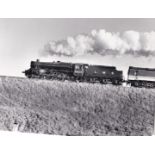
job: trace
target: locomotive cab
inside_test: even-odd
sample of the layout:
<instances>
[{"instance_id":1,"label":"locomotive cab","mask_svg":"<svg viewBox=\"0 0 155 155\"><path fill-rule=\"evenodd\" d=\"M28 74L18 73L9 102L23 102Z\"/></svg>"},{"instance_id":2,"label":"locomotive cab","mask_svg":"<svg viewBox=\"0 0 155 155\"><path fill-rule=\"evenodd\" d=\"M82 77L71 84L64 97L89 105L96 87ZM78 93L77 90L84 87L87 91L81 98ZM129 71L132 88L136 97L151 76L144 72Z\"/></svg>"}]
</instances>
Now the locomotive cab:
<instances>
[{"instance_id":1,"label":"locomotive cab","mask_svg":"<svg viewBox=\"0 0 155 155\"><path fill-rule=\"evenodd\" d=\"M82 77L84 74L84 65L82 64L75 64L74 69L74 76L77 76Z\"/></svg>"}]
</instances>

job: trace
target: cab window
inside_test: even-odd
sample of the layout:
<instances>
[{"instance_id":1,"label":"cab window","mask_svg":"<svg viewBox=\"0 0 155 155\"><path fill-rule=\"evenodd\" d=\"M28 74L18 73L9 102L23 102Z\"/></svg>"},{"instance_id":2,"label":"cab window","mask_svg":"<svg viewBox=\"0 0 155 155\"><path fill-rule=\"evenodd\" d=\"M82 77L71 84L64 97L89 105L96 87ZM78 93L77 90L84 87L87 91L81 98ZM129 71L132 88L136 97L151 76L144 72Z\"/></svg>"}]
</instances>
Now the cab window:
<instances>
[{"instance_id":1,"label":"cab window","mask_svg":"<svg viewBox=\"0 0 155 155\"><path fill-rule=\"evenodd\" d=\"M81 70L81 65L75 65L75 69L77 70Z\"/></svg>"}]
</instances>

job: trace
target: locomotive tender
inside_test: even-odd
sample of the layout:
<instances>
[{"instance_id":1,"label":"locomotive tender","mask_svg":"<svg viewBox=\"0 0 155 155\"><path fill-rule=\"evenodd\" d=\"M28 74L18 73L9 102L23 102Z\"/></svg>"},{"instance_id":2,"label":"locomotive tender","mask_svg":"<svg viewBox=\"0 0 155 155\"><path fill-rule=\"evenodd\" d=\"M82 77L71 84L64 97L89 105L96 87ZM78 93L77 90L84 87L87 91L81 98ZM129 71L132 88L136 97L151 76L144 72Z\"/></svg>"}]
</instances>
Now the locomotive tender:
<instances>
[{"instance_id":1,"label":"locomotive tender","mask_svg":"<svg viewBox=\"0 0 155 155\"><path fill-rule=\"evenodd\" d=\"M69 63L57 61L58 62L41 62L38 60L34 61L31 61L30 68L30 69L24 71L26 77L31 78L43 79L56 80L60 80L65 81L63 80L76 81L94 83L98 82L99 83L106 84L110 83L114 85L122 85L122 83L126 83L132 86L137 87L155 88L155 69L147 68L134 67L130 66L128 70L128 77L126 81L123 78L123 71L117 70L115 66L113 66L91 65L82 63Z\"/></svg>"}]
</instances>

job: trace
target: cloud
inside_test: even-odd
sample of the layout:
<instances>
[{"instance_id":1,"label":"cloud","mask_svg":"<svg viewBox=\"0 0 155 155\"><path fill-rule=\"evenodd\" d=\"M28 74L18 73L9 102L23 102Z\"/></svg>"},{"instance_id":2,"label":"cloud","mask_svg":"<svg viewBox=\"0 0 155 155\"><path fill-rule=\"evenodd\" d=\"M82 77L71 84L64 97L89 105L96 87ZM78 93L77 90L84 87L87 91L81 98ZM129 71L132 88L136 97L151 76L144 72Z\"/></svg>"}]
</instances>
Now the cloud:
<instances>
[{"instance_id":1,"label":"cloud","mask_svg":"<svg viewBox=\"0 0 155 155\"><path fill-rule=\"evenodd\" d=\"M72 36L68 37L64 40L54 41L49 42L45 45L43 51L42 49L42 54L45 55L49 55L54 56L52 55L63 56L69 56L67 57L79 56L87 54L98 54L103 56L108 55L115 55L113 56L120 55L127 55L140 56L144 56L146 57L152 55L150 56L155 56L155 33L154 31L150 32L145 32L129 31L125 31L121 33L119 32L109 32L103 29L99 29L101 30L92 30L90 34L80 34L76 36L72 37Z\"/></svg>"}]
</instances>

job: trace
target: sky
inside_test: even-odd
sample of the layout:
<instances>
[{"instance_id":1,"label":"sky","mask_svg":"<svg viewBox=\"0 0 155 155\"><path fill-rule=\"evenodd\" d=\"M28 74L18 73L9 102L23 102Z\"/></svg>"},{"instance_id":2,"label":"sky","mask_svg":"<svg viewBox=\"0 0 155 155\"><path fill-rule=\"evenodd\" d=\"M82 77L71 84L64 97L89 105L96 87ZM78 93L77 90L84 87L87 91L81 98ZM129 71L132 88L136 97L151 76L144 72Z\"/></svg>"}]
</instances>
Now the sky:
<instances>
[{"instance_id":1,"label":"sky","mask_svg":"<svg viewBox=\"0 0 155 155\"><path fill-rule=\"evenodd\" d=\"M42 19L15 19L0 19L0 75L19 76L24 76L22 71L29 68L30 62L32 60L40 59L40 61L59 61L57 60L68 62L83 62L85 63L115 66L119 69L124 71L125 76L129 66L146 67L155 68L155 56L151 54L149 56L145 56L141 55L135 56L131 54L115 55L101 54L98 52L92 54L86 53L82 54L77 54L73 56L57 55L48 54L44 52L44 47L50 42L56 43L56 47L61 41L66 48L66 43L68 43L67 38L71 36L71 41L77 42L76 36L82 34L86 38L90 37L92 39L91 33L94 29L98 38L99 34L103 34L104 37L100 36L104 41L104 49L110 44L105 44L104 35L114 34L117 36L117 33L123 33L127 31L133 32L144 33L150 33L155 31L155 19L111 19L94 19L90 18L76 19L72 18L68 19L67 18L51 19L46 18ZM109 45L117 48L120 52L122 49L122 45L118 47L117 45ZM155 42L154 32L151 38L151 43ZM154 46L151 44L151 50L154 51ZM101 30L105 30L101 32L109 32L107 33L99 33ZM111 43L112 42L116 40L111 39ZM86 48L85 47L82 42L82 47ZM123 45L123 51L124 49L124 43ZM79 46L74 46L77 48Z\"/></svg>"}]
</instances>

